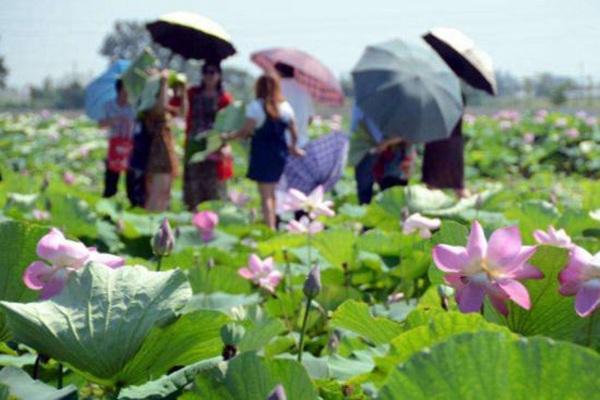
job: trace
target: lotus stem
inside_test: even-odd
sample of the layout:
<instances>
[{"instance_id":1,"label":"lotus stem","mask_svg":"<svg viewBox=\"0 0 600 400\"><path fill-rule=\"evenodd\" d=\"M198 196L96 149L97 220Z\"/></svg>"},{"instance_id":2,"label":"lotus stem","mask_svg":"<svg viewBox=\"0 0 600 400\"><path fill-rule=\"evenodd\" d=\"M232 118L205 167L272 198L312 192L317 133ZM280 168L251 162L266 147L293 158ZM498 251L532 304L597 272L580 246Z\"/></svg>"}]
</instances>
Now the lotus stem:
<instances>
[{"instance_id":1,"label":"lotus stem","mask_svg":"<svg viewBox=\"0 0 600 400\"><path fill-rule=\"evenodd\" d=\"M304 345L304 340L306 332L306 328L308 319L308 316L312 300L312 297L308 297L307 300L305 312L302 325L299 346L298 358L298 362L302 362L302 357Z\"/></svg>"},{"instance_id":2,"label":"lotus stem","mask_svg":"<svg viewBox=\"0 0 600 400\"><path fill-rule=\"evenodd\" d=\"M157 265L156 272L157 270L157 272L161 270L162 265L162 261L163 257L162 256L158 256Z\"/></svg>"},{"instance_id":3,"label":"lotus stem","mask_svg":"<svg viewBox=\"0 0 600 400\"><path fill-rule=\"evenodd\" d=\"M57 385L57 389L62 389L63 387L63 365L62 363L58 363L58 370Z\"/></svg>"},{"instance_id":4,"label":"lotus stem","mask_svg":"<svg viewBox=\"0 0 600 400\"><path fill-rule=\"evenodd\" d=\"M35 361L33 369L33 379L36 380L38 379L39 375L39 369L41 361L41 356L42 355L38 354L35 360Z\"/></svg>"},{"instance_id":5,"label":"lotus stem","mask_svg":"<svg viewBox=\"0 0 600 400\"><path fill-rule=\"evenodd\" d=\"M590 347L592 346L594 327L595 318L598 313L597 309L590 315L589 320L587 332L587 346Z\"/></svg>"}]
</instances>

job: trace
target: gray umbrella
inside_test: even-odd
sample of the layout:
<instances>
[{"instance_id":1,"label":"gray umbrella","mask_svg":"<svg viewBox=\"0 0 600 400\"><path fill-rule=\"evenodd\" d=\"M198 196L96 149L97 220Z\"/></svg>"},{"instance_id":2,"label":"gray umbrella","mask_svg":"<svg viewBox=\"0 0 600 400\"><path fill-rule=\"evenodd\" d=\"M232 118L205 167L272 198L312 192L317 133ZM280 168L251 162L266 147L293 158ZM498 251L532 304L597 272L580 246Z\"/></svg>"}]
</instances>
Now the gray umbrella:
<instances>
[{"instance_id":1,"label":"gray umbrella","mask_svg":"<svg viewBox=\"0 0 600 400\"><path fill-rule=\"evenodd\" d=\"M384 133L387 137L401 137L411 143L428 142L447 138L459 120L463 112L463 106L458 78L435 52L424 44L399 40L394 40L367 47L364 53L352 72L355 91L356 102L366 116L372 120Z\"/></svg>"}]
</instances>

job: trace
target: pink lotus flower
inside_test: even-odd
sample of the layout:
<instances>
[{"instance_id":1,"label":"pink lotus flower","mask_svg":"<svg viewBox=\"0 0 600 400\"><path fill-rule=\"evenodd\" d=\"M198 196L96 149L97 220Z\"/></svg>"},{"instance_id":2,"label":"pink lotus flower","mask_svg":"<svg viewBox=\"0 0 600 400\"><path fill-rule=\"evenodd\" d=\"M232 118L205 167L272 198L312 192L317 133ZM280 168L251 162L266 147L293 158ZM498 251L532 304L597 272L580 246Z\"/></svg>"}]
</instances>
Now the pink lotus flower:
<instances>
[{"instance_id":1,"label":"pink lotus flower","mask_svg":"<svg viewBox=\"0 0 600 400\"><path fill-rule=\"evenodd\" d=\"M252 253L249 258L247 267L240 268L238 272L240 276L251 281L261 287L274 294L275 289L282 279L282 274L275 269L272 256L262 261L257 255L253 254Z\"/></svg>"},{"instance_id":2,"label":"pink lotus flower","mask_svg":"<svg viewBox=\"0 0 600 400\"><path fill-rule=\"evenodd\" d=\"M523 142L526 144L530 145L534 143L535 139L535 134L531 132L528 132L523 135Z\"/></svg>"},{"instance_id":3,"label":"pink lotus flower","mask_svg":"<svg viewBox=\"0 0 600 400\"><path fill-rule=\"evenodd\" d=\"M192 221L198 230L203 241L206 242L213 240L215 236L214 231L219 222L219 216L215 212L209 211L202 211L194 214Z\"/></svg>"},{"instance_id":4,"label":"pink lotus flower","mask_svg":"<svg viewBox=\"0 0 600 400\"><path fill-rule=\"evenodd\" d=\"M76 178L74 173L73 175L73 173L69 171L65 171L63 175L63 180L65 184L69 185L69 186L74 184Z\"/></svg>"},{"instance_id":5,"label":"pink lotus flower","mask_svg":"<svg viewBox=\"0 0 600 400\"><path fill-rule=\"evenodd\" d=\"M568 265L559 273L560 293L565 296L575 296L575 309L578 315L582 317L589 317L600 305L600 252L593 256L583 248L576 246L573 249Z\"/></svg>"},{"instance_id":6,"label":"pink lotus flower","mask_svg":"<svg viewBox=\"0 0 600 400\"><path fill-rule=\"evenodd\" d=\"M436 245L433 250L433 259L437 267L446 273L445 279L448 284L456 289L456 298L459 308L463 312L476 312L480 310L487 293L493 306L504 315L508 315L508 310L505 301L510 299L525 309L529 309L531 305L529 295L526 288L518 281L525 279L541 279L544 275L537 269L526 262L536 251L536 246L522 246L520 234L516 226L498 229L492 235L488 243L481 225L474 220L466 247L443 245Z\"/></svg>"},{"instance_id":7,"label":"pink lotus flower","mask_svg":"<svg viewBox=\"0 0 600 400\"><path fill-rule=\"evenodd\" d=\"M335 212L330 208L334 205L332 201L324 200L324 188L320 185L312 191L308 196L298 190L293 188L289 190L284 205L284 209L288 211L304 210L313 219L320 215L329 216L334 216Z\"/></svg>"},{"instance_id":8,"label":"pink lotus flower","mask_svg":"<svg viewBox=\"0 0 600 400\"><path fill-rule=\"evenodd\" d=\"M429 239L431 236L431 231L439 229L441 225L441 221L437 218L432 219L422 216L419 212L411 215L402 223L403 231L404 235L409 235L415 232L419 232L420 236L424 239Z\"/></svg>"},{"instance_id":9,"label":"pink lotus flower","mask_svg":"<svg viewBox=\"0 0 600 400\"><path fill-rule=\"evenodd\" d=\"M565 134L566 136L573 139L577 138L579 135L579 131L575 128L571 128L567 130L566 129Z\"/></svg>"},{"instance_id":10,"label":"pink lotus flower","mask_svg":"<svg viewBox=\"0 0 600 400\"><path fill-rule=\"evenodd\" d=\"M31 289L41 291L40 298L47 299L60 293L65 285L69 275L89 262L99 262L112 268L116 268L124 265L124 259L110 254L98 253L95 248L88 248L82 243L66 239L59 229L52 228L49 233L41 238L37 246L37 255L41 258L47 260L49 264L43 261L35 261L28 266L24 273L23 279L26 286Z\"/></svg>"},{"instance_id":11,"label":"pink lotus flower","mask_svg":"<svg viewBox=\"0 0 600 400\"><path fill-rule=\"evenodd\" d=\"M562 229L556 230L553 226L549 226L547 231L540 230L536 230L533 234L536 241L540 244L548 245L558 247L569 249L574 246L571 239L566 232Z\"/></svg>"},{"instance_id":12,"label":"pink lotus flower","mask_svg":"<svg viewBox=\"0 0 600 400\"><path fill-rule=\"evenodd\" d=\"M233 190L228 193L228 196L231 202L236 206L240 208L244 207L249 201L251 197L241 191L237 191Z\"/></svg>"},{"instance_id":13,"label":"pink lotus flower","mask_svg":"<svg viewBox=\"0 0 600 400\"><path fill-rule=\"evenodd\" d=\"M291 220L287 225L288 232L296 234L308 234L312 236L317 233L323 231L324 227L323 223L316 221L312 221L306 216L302 216L299 221L295 220Z\"/></svg>"}]
</instances>

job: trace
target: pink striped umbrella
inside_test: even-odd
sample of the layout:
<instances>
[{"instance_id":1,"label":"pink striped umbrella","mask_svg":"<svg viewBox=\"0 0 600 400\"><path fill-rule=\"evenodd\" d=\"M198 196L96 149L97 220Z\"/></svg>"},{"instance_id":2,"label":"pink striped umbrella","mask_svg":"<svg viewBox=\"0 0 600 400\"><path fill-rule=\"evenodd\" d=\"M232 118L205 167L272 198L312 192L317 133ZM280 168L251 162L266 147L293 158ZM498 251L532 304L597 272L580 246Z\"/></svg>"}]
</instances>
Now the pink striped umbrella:
<instances>
[{"instance_id":1,"label":"pink striped umbrella","mask_svg":"<svg viewBox=\"0 0 600 400\"><path fill-rule=\"evenodd\" d=\"M256 52L251 55L251 60L265 71L269 72L273 72L276 63L283 63L295 68L295 79L308 90L311 95L316 101L336 106L343 105L344 97L341 87L331 71L319 61L309 54L300 50L291 48L272 48Z\"/></svg>"}]
</instances>

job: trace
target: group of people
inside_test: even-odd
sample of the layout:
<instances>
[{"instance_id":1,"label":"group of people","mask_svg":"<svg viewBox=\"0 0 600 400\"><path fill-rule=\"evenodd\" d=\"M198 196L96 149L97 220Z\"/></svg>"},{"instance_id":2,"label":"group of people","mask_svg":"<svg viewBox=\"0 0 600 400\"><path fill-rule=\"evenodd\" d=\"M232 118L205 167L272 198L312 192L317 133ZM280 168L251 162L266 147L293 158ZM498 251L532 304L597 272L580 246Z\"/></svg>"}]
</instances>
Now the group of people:
<instances>
[{"instance_id":1,"label":"group of people","mask_svg":"<svg viewBox=\"0 0 600 400\"><path fill-rule=\"evenodd\" d=\"M106 165L104 197L116 195L120 175L125 173L128 198L133 206L140 206L152 211L163 211L169 208L173 180L178 175L180 167L175 151L175 142L169 121L174 117L185 118L186 128L183 175L183 200L187 208L192 212L201 202L226 198L226 177L221 174L223 163L231 163L231 150L227 142L240 138L252 137L249 158L248 178L257 182L265 221L268 226L275 229L275 188L280 179L289 156L301 157L305 154L302 148L308 141L308 126L314 112L309 94L293 80L294 68L284 64L277 66L278 76L271 74L260 76L255 85L256 99L246 106L246 122L238 131L221 134L223 146L202 160L191 160L194 153L207 149L207 133L211 130L218 112L232 103L234 97L223 88L220 64L207 62L202 65L202 78L199 85L186 88L184 79L170 81L167 72L161 72L159 90L154 106L136 116L123 83L119 80L116 84L117 98L105 104L105 118L100 121L100 125L108 128L109 147Z\"/></svg>"},{"instance_id":2,"label":"group of people","mask_svg":"<svg viewBox=\"0 0 600 400\"><path fill-rule=\"evenodd\" d=\"M127 195L132 205L146 208L151 211L166 211L170 206L172 184L180 169L180 164L175 151L175 140L170 127L171 119L177 117L185 119L185 148L183 160L183 200L187 209L193 211L204 201L225 199L227 174L223 174L224 166L232 163L230 141L243 138L251 138L247 177L257 183L265 223L272 229L276 229L276 187L282 176L289 157L304 157L304 148L308 142L308 127L314 114L311 96L294 78L294 68L285 64L275 64L276 74L264 74L255 83L255 99L246 106L246 121L239 130L221 134L222 146L202 160L191 159L193 155L207 148L207 133L212 129L217 113L232 103L234 97L223 88L220 64L206 61L201 68L202 77L199 85L187 87L185 79L171 79L166 71L160 72L160 88L153 106L137 116L128 100L127 90L119 79L116 84L117 98L105 105L106 118L100 121L100 125L109 129L109 148L106 163L104 197L116 195L119 178L124 172L126 177ZM393 186L407 185L416 157L415 146L398 138L386 140L378 127L355 106L352 113L352 132L365 131L376 143L355 166L355 175L359 204L371 202L375 183L383 190ZM433 188L455 188L460 194L464 190L463 179L461 122L448 140L426 144L423 165L423 181Z\"/></svg>"}]
</instances>

